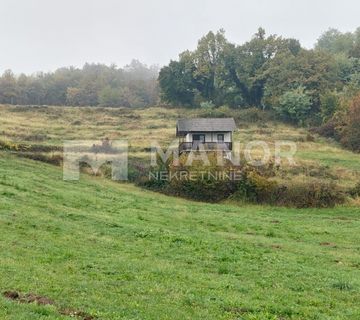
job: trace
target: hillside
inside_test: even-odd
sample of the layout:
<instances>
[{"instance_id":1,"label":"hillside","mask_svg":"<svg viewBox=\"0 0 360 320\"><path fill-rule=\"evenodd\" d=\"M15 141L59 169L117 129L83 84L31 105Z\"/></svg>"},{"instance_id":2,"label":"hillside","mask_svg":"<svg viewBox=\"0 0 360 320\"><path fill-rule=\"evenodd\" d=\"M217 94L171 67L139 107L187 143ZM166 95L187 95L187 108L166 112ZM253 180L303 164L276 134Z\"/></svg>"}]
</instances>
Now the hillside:
<instances>
[{"instance_id":1,"label":"hillside","mask_svg":"<svg viewBox=\"0 0 360 320\"><path fill-rule=\"evenodd\" d=\"M360 320L360 52L359 1L305 3L250 1L186 1L177 6L168 1L37 1L0 0L2 41L0 83L0 320Z\"/></svg>"},{"instance_id":2,"label":"hillside","mask_svg":"<svg viewBox=\"0 0 360 320\"><path fill-rule=\"evenodd\" d=\"M127 139L129 143L129 154L131 158L139 160L148 164L151 141L157 141L165 150L175 138L175 125L177 119L185 117L213 116L200 109L173 108L169 109L157 107L143 109L80 107L19 107L0 105L0 118L2 123L0 133L0 148L2 143L10 144L16 151L16 146L23 144L27 150L26 154L31 154L33 149L37 159L39 154L49 157L59 154L64 140L93 140L98 141L106 137L110 139ZM255 110L232 111L226 110L224 114L215 114L215 116L234 116L237 121L238 129L234 134L234 142L241 142L241 147L254 140L260 140L268 143L273 156L275 140L289 140L295 142L298 150L295 157L296 166L289 168L285 160L283 170L283 175L277 179L288 180L308 180L314 178L329 181L335 181L342 186L351 187L360 181L360 155L343 149L334 141L317 136L310 135L306 129L288 125L268 119ZM254 148L254 156L260 152Z\"/></svg>"},{"instance_id":3,"label":"hillside","mask_svg":"<svg viewBox=\"0 0 360 320\"><path fill-rule=\"evenodd\" d=\"M356 302L360 299L359 243L360 239L358 209L342 207L324 210L301 210L251 206L216 205L192 202L151 193L127 184L121 184L85 175L77 182L63 182L61 168L29 160L23 160L1 152L0 161L0 244L0 291L15 290L25 293L32 293L47 297L55 302L55 306L41 306L33 304L20 304L0 297L0 319L68 319L58 314L58 309L75 308L102 319L343 319L359 319L360 309Z\"/></svg>"}]
</instances>

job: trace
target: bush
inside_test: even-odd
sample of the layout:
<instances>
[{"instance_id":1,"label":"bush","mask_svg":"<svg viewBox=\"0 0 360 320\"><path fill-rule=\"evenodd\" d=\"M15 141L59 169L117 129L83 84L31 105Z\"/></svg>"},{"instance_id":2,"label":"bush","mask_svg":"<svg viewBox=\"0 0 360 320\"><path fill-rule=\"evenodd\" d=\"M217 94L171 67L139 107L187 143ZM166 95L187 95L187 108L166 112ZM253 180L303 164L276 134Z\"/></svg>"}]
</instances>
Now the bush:
<instances>
[{"instance_id":1,"label":"bush","mask_svg":"<svg viewBox=\"0 0 360 320\"><path fill-rule=\"evenodd\" d=\"M191 199L210 202L218 202L226 199L236 190L236 186L234 182L229 180L217 180L212 178L208 178L203 179L185 180L172 180L168 188L168 193L173 195L182 196Z\"/></svg>"},{"instance_id":2,"label":"bush","mask_svg":"<svg viewBox=\"0 0 360 320\"><path fill-rule=\"evenodd\" d=\"M298 208L309 208L313 207L320 208L334 207L336 204L340 204L345 202L345 196L344 192L337 187L334 183L314 182L304 182L302 183L292 183L288 185L283 185L280 190L277 204L279 205L290 206Z\"/></svg>"},{"instance_id":3,"label":"bush","mask_svg":"<svg viewBox=\"0 0 360 320\"><path fill-rule=\"evenodd\" d=\"M349 195L354 198L359 197L360 197L360 182L356 184L356 186L348 191Z\"/></svg>"},{"instance_id":4,"label":"bush","mask_svg":"<svg viewBox=\"0 0 360 320\"><path fill-rule=\"evenodd\" d=\"M346 147L354 151L359 152L360 150L360 94L353 99L351 103L347 113L344 120L345 124L340 134L341 136L341 143Z\"/></svg>"},{"instance_id":5,"label":"bush","mask_svg":"<svg viewBox=\"0 0 360 320\"><path fill-rule=\"evenodd\" d=\"M327 137L334 138L338 141L345 147L351 150L356 152L360 152L360 125L359 127L360 119L360 93L349 102L347 100L344 102L343 109L335 114L332 119L331 119L321 127L317 129L313 129L312 131Z\"/></svg>"},{"instance_id":6,"label":"bush","mask_svg":"<svg viewBox=\"0 0 360 320\"><path fill-rule=\"evenodd\" d=\"M63 162L63 158L62 154L48 154L38 153L18 152L17 155L24 158L30 159L47 163L58 166L61 166Z\"/></svg>"},{"instance_id":7,"label":"bush","mask_svg":"<svg viewBox=\"0 0 360 320\"><path fill-rule=\"evenodd\" d=\"M303 87L299 87L298 89L286 92L282 95L279 101L279 105L273 108L283 120L298 124L303 124L308 117L309 117L309 113L311 109L311 100L310 96L308 96Z\"/></svg>"},{"instance_id":8,"label":"bush","mask_svg":"<svg viewBox=\"0 0 360 320\"><path fill-rule=\"evenodd\" d=\"M186 166L187 155L182 155L179 160L179 164L175 166L170 158L165 164L158 160L158 168L137 167L132 165L129 173L138 185L152 190L159 191L166 194L183 197L195 200L210 202L217 202L227 199L244 202L301 208L315 207L320 208L333 207L337 204L345 203L345 192L334 183L327 183L311 178L304 182L297 182L279 183L272 179L275 175L273 163L263 167L253 167L249 165L234 166L228 161L224 160L224 166L217 166L217 153L208 153L209 165L205 165L200 161L194 161L191 166ZM149 179L150 169L154 172L163 172L167 175L166 179ZM358 187L351 192L360 194L360 182ZM233 176L236 171L236 180Z\"/></svg>"},{"instance_id":9,"label":"bush","mask_svg":"<svg viewBox=\"0 0 360 320\"><path fill-rule=\"evenodd\" d=\"M309 133L306 135L306 141L309 142L315 142L315 137Z\"/></svg>"},{"instance_id":10,"label":"bush","mask_svg":"<svg viewBox=\"0 0 360 320\"><path fill-rule=\"evenodd\" d=\"M33 145L27 144L21 144L8 141L4 141L0 140L0 150L12 151L21 152L47 152L58 151L62 151L62 147L60 146L43 145L39 144L40 145L32 144Z\"/></svg>"},{"instance_id":11,"label":"bush","mask_svg":"<svg viewBox=\"0 0 360 320\"><path fill-rule=\"evenodd\" d=\"M194 161L191 166L185 166L187 159L187 155L181 156L179 160L179 166L170 166L169 171L171 175L177 177L170 180L167 189L167 193L197 200L212 202L217 202L226 199L236 191L236 182L231 177L231 171L235 169L230 163L225 160L224 162L225 166L218 167L217 164L216 152L207 154L210 164L207 166L199 161ZM182 179L177 178L182 174L184 174ZM229 178L223 176L225 173Z\"/></svg>"},{"instance_id":12,"label":"bush","mask_svg":"<svg viewBox=\"0 0 360 320\"><path fill-rule=\"evenodd\" d=\"M4 141L0 140L0 150L15 151L23 151L20 145L9 141Z\"/></svg>"},{"instance_id":13,"label":"bush","mask_svg":"<svg viewBox=\"0 0 360 320\"><path fill-rule=\"evenodd\" d=\"M273 198L276 197L278 185L275 181L271 181L258 173L254 171L250 171L244 170L242 174L242 179L238 183L237 190L231 198L234 199L247 202L260 203L272 203L277 201Z\"/></svg>"},{"instance_id":14,"label":"bush","mask_svg":"<svg viewBox=\"0 0 360 320\"><path fill-rule=\"evenodd\" d=\"M215 108L215 104L211 101L204 101L206 102L202 102L201 101L200 106L202 109L210 110Z\"/></svg>"},{"instance_id":15,"label":"bush","mask_svg":"<svg viewBox=\"0 0 360 320\"><path fill-rule=\"evenodd\" d=\"M316 133L323 136L328 138L339 139L339 135L337 131L337 125L338 125L334 118L330 120L321 126L316 128L312 128L311 131L311 132Z\"/></svg>"},{"instance_id":16,"label":"bush","mask_svg":"<svg viewBox=\"0 0 360 320\"><path fill-rule=\"evenodd\" d=\"M339 94L335 91L328 91L326 92L320 96L320 102L321 116L323 121L325 122L330 120L333 116L338 108L340 104L340 98Z\"/></svg>"},{"instance_id":17,"label":"bush","mask_svg":"<svg viewBox=\"0 0 360 320\"><path fill-rule=\"evenodd\" d=\"M197 116L206 118L211 117L222 118L233 117L237 123L259 123L264 124L267 122L275 120L274 112L269 111L265 111L255 107L244 109L233 109L226 106L222 106L217 108L202 108L197 111Z\"/></svg>"},{"instance_id":18,"label":"bush","mask_svg":"<svg viewBox=\"0 0 360 320\"><path fill-rule=\"evenodd\" d=\"M225 106L222 106L218 108L212 107L208 108L206 107L202 107L197 113L197 114L199 117L210 118L222 118L231 117L233 116L232 111L231 109Z\"/></svg>"},{"instance_id":19,"label":"bush","mask_svg":"<svg viewBox=\"0 0 360 320\"><path fill-rule=\"evenodd\" d=\"M244 173L243 178L239 183L237 191L232 195L232 199L254 203L293 207L300 208L310 208L312 207L321 208L333 207L337 204L342 204L345 200L345 195L343 191L339 189L334 183L312 182L294 183L284 184L279 184L258 174L257 172L251 172L249 173Z\"/></svg>"},{"instance_id":20,"label":"bush","mask_svg":"<svg viewBox=\"0 0 360 320\"><path fill-rule=\"evenodd\" d=\"M266 111L253 107L254 108L250 108L241 110L237 110L233 112L233 116L238 122L247 123L265 123L274 120L274 116L272 112L268 111Z\"/></svg>"}]
</instances>

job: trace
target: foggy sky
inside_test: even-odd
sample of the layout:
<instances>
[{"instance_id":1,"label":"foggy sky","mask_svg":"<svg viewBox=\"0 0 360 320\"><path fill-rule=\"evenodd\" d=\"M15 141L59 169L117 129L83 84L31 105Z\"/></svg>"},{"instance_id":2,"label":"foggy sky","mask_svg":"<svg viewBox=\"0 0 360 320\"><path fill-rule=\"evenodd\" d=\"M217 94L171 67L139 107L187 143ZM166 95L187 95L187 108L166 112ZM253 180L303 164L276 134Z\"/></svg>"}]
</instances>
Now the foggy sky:
<instances>
[{"instance_id":1,"label":"foggy sky","mask_svg":"<svg viewBox=\"0 0 360 320\"><path fill-rule=\"evenodd\" d=\"M330 27L334 27L342 31L354 31L360 24L360 2L356 0L303 0L299 1L287 0L223 0L219 1L209 0L101 0L0 0L0 72L10 68L17 74L21 72L30 73L38 71L53 71L57 68L71 65L80 67L86 62L98 62L123 66L135 58L145 63L163 65L168 63L170 59L176 59L179 53L187 49L194 49L199 38L211 30L225 29L227 38L232 42L240 44L250 39L260 25L268 32L299 39L304 46L312 47L319 35Z\"/></svg>"}]
</instances>

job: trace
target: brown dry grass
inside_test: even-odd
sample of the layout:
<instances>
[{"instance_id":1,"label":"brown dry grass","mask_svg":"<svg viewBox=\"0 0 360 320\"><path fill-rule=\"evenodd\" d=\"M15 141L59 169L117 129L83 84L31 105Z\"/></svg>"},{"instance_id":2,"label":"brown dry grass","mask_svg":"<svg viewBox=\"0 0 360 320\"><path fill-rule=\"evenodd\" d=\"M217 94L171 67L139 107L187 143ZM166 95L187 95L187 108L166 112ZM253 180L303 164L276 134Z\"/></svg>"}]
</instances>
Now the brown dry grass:
<instances>
[{"instance_id":1,"label":"brown dry grass","mask_svg":"<svg viewBox=\"0 0 360 320\"><path fill-rule=\"evenodd\" d=\"M40 145L61 146L64 140L99 140L106 137L110 139L128 139L130 148L131 156L142 159L148 159L150 146L152 141L158 141L163 148L167 147L170 142L175 139L175 126L177 118L188 117L196 117L200 111L178 108L169 109L158 107L143 109L76 107L18 107L1 105L0 110L0 119L1 123L0 140L32 145ZM234 141L239 141L243 147L250 141L259 140L268 142L273 156L275 143L278 140L288 140L296 142L298 150L295 160L297 165L291 168L287 163L283 163L283 173L277 178L286 180L293 179L304 179L315 178L325 180L336 180L340 185L348 187L353 185L360 180L360 155L342 149L337 143L317 136L313 137L315 141L308 141L308 131L303 128L297 128L276 122L258 123L248 123L244 121L238 124L239 128L234 135ZM259 149L253 149L254 158L261 158L263 152Z\"/></svg>"}]
</instances>

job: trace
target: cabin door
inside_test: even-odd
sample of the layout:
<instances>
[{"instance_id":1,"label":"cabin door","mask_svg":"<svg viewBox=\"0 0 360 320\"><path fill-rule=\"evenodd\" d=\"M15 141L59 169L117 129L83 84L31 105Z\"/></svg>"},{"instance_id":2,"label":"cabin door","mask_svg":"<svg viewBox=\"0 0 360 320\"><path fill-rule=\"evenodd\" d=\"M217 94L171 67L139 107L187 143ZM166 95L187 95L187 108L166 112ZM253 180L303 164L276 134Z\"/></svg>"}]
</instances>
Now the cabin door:
<instances>
[{"instance_id":1,"label":"cabin door","mask_svg":"<svg viewBox=\"0 0 360 320\"><path fill-rule=\"evenodd\" d=\"M193 134L193 148L194 150L198 150L200 144L204 144L205 142L205 135L203 134Z\"/></svg>"}]
</instances>

